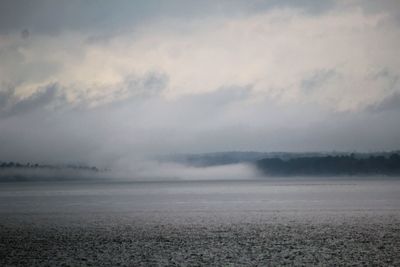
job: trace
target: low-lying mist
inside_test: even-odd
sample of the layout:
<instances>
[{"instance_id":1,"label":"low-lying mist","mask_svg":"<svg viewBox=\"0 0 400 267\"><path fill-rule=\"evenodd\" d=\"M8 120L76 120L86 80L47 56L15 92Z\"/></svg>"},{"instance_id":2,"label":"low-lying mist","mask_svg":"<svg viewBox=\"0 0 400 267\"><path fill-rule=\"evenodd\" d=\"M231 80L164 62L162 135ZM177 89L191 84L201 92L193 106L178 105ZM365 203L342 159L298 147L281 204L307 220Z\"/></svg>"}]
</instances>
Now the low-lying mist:
<instances>
[{"instance_id":1,"label":"low-lying mist","mask_svg":"<svg viewBox=\"0 0 400 267\"><path fill-rule=\"evenodd\" d=\"M75 169L59 167L60 168L0 168L0 182L45 181L102 181L106 182L119 181L174 181L217 180L241 180L254 179L259 177L259 173L253 164L246 163L212 166L206 166L200 167L171 162L149 161L139 161L126 165L116 165L111 169L98 170L84 169Z\"/></svg>"},{"instance_id":2,"label":"low-lying mist","mask_svg":"<svg viewBox=\"0 0 400 267\"><path fill-rule=\"evenodd\" d=\"M155 180L153 179L166 180L234 180L253 179L260 176L252 164L243 163L224 165L200 167L168 162L149 162L136 172L128 173L127 174L126 178L134 179Z\"/></svg>"},{"instance_id":3,"label":"low-lying mist","mask_svg":"<svg viewBox=\"0 0 400 267\"><path fill-rule=\"evenodd\" d=\"M2 168L0 171L0 182L23 182L27 181L31 182L54 181L70 181L91 180L104 179L105 172L96 172L88 170L80 170L65 168L51 169L53 168L42 168L38 169L30 168Z\"/></svg>"},{"instance_id":4,"label":"low-lying mist","mask_svg":"<svg viewBox=\"0 0 400 267\"><path fill-rule=\"evenodd\" d=\"M399 147L399 111L387 112L374 112L365 110L361 112L338 112L319 105L294 104L288 105L278 104L271 99L257 98L251 88L227 88L208 93L191 94L174 99L167 99L160 95L137 97L92 107L87 103L73 104L61 101L63 95L56 85L43 90L41 94L26 99L8 113L2 112L0 119L0 161L35 162L50 164L60 164L80 162L93 166L110 169L129 168L140 163L135 169L140 169L143 161L162 155L181 153L207 153L217 151L290 151L294 152L315 151L369 151L392 150Z\"/></svg>"}]
</instances>

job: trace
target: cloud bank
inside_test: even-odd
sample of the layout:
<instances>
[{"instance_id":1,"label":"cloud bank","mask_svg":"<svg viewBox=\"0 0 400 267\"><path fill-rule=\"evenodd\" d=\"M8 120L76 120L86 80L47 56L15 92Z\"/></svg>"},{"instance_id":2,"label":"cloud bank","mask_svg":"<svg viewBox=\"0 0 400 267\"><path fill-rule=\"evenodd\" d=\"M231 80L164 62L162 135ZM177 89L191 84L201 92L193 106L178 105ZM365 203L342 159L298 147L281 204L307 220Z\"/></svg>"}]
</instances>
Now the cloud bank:
<instances>
[{"instance_id":1,"label":"cloud bank","mask_svg":"<svg viewBox=\"0 0 400 267\"><path fill-rule=\"evenodd\" d=\"M0 39L0 160L43 161L81 161L101 165L125 163L159 154L232 150L285 151L336 150L390 150L400 148L400 112L396 105L400 90L399 86L400 64L398 57L400 41L400 11L398 1L328 1L324 4L317 4L313 1L227 1L209 2L173 1L168 3L123 1L118 4L100 1L95 5L77 1L57 4L41 1L19 10L21 3L3 2L4 9L24 19L19 20L9 15L1 16ZM73 20L71 14L78 9L77 18Z\"/></svg>"}]
</instances>

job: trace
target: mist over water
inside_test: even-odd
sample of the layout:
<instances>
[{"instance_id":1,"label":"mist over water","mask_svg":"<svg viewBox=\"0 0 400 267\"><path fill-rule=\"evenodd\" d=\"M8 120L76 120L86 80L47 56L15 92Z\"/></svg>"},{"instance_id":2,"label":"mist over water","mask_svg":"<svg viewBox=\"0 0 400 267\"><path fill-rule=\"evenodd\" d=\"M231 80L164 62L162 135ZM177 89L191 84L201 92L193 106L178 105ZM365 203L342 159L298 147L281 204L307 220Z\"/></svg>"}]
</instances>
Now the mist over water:
<instances>
[{"instance_id":1,"label":"mist over water","mask_svg":"<svg viewBox=\"0 0 400 267\"><path fill-rule=\"evenodd\" d=\"M133 181L138 180L146 181L157 180L179 180L183 181L210 180L249 180L261 177L261 175L252 164L244 164L246 163L223 165L199 167L170 162L164 162L148 161L146 162L141 162L141 166L134 169L129 169L125 172L115 172L115 176L117 179L118 177Z\"/></svg>"},{"instance_id":2,"label":"mist over water","mask_svg":"<svg viewBox=\"0 0 400 267\"><path fill-rule=\"evenodd\" d=\"M0 182L22 182L26 181L33 182L39 182L46 181L50 182L65 181L95 181L97 180L107 182L132 181L190 181L213 180L251 180L263 177L253 164L246 163L214 166L198 167L182 164L169 162L149 161L138 161L127 167L125 166L118 166L117 168L94 171L90 170L77 170L64 168L56 169L11 168L5 168L0 170Z\"/></svg>"},{"instance_id":3,"label":"mist over water","mask_svg":"<svg viewBox=\"0 0 400 267\"><path fill-rule=\"evenodd\" d=\"M32 1L0 0L0 266L280 266L284 265L319 266L355 265L360 266L400 266L400 59L400 0L265 1L261 0L168 0L103 1L89 0L59 1L38 0Z\"/></svg>"}]
</instances>

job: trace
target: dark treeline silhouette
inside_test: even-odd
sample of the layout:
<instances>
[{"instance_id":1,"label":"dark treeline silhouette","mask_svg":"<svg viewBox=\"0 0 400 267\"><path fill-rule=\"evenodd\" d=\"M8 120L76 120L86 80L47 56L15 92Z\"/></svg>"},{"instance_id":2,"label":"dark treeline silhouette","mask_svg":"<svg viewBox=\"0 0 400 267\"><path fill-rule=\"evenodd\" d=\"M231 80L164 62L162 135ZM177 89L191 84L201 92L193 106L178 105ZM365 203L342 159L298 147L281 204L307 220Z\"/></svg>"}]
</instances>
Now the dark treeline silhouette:
<instances>
[{"instance_id":1,"label":"dark treeline silhouette","mask_svg":"<svg viewBox=\"0 0 400 267\"><path fill-rule=\"evenodd\" d=\"M96 167L87 166L81 165L50 165L46 164L28 163L24 164L16 162L0 162L0 170L15 169L40 169L57 170L68 169L73 170L90 171L99 172L100 170Z\"/></svg>"},{"instance_id":2,"label":"dark treeline silhouette","mask_svg":"<svg viewBox=\"0 0 400 267\"><path fill-rule=\"evenodd\" d=\"M293 158L286 160L279 158L267 158L259 160L255 162L257 168L267 175L333 175L400 175L400 153L394 153L386 156L378 155L372 155L365 157L357 157L353 154L349 155L334 156L312 157Z\"/></svg>"}]
</instances>

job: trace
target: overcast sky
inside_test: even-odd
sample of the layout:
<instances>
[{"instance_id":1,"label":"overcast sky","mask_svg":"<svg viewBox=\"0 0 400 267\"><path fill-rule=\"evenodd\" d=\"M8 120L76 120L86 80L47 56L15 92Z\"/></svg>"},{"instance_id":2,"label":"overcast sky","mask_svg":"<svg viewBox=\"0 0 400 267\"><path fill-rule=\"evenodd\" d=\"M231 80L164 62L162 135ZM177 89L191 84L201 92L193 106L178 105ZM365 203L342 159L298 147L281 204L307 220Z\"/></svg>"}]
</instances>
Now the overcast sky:
<instances>
[{"instance_id":1,"label":"overcast sky","mask_svg":"<svg viewBox=\"0 0 400 267\"><path fill-rule=\"evenodd\" d=\"M38 0L34 1L0 0L0 160L48 162L85 162L98 165L167 153L189 153L238 150L273 151L375 151L400 149L400 0L367 1L348 0L344 1L216 1L68 1Z\"/></svg>"}]
</instances>

